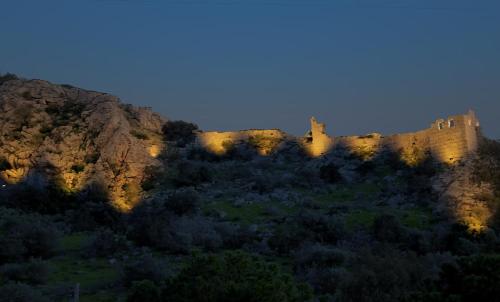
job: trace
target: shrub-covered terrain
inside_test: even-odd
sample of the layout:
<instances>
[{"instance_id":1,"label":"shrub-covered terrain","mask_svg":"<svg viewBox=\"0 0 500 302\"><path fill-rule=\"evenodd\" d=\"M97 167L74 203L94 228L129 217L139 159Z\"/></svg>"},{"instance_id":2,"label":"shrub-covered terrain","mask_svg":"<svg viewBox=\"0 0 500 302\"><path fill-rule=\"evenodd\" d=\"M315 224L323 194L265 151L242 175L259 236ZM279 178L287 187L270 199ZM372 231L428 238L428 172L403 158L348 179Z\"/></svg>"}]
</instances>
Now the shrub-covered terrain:
<instances>
[{"instance_id":1,"label":"shrub-covered terrain","mask_svg":"<svg viewBox=\"0 0 500 302\"><path fill-rule=\"evenodd\" d=\"M147 193L132 211L122 214L109 205L107 189L97 184L79 192L66 192L58 187L56 178L48 182L30 180L14 185L6 185L0 189L0 301L54 301L69 301L79 287L80 301L409 301L498 301L500 285L500 249L498 215L493 215L489 228L478 232L472 231L453 216L434 184L441 175L454 169L423 159L411 165L403 163L399 154L387 153L368 158L340 150L319 159L309 159L295 146L287 146L267 156L259 156L250 145L235 145L227 154L216 156L191 144L195 125L183 122L172 122L163 128L168 146L160 157L166 169L150 168L141 186ZM495 190L488 198L491 211L496 212L499 193L500 143L485 140L472 166L474 183L490 184ZM0 157L0 166L6 166Z\"/></svg>"}]
</instances>

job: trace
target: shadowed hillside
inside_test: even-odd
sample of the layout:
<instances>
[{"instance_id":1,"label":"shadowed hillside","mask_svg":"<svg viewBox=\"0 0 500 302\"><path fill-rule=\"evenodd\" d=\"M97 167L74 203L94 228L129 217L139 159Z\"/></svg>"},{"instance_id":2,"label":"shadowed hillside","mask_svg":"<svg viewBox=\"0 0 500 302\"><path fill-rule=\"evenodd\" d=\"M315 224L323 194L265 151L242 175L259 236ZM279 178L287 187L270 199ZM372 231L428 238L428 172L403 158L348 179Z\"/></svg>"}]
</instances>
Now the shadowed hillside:
<instances>
[{"instance_id":1,"label":"shadowed hillside","mask_svg":"<svg viewBox=\"0 0 500 302\"><path fill-rule=\"evenodd\" d=\"M69 301L78 293L81 301L208 301L261 301L497 301L500 287L500 225L498 217L500 181L500 143L481 137L477 124L468 123L469 114L450 119L463 122L462 126L447 124L452 138L443 144L456 151L452 161L435 156L447 153L435 141L418 139L428 136L409 134L403 139L375 134L355 137L328 137L324 126L313 121L311 134L301 138L292 137L278 130L249 130L237 132L201 132L195 124L182 121L167 121L146 109L121 104L114 96L36 80L24 80L8 75L0 78L0 172L0 302L15 296L21 301ZM474 146L454 128L474 129ZM401 148L387 147L387 142L410 142ZM413 139L417 140L428 149L412 146ZM434 123L431 131L439 131L439 123Z\"/></svg>"}]
</instances>

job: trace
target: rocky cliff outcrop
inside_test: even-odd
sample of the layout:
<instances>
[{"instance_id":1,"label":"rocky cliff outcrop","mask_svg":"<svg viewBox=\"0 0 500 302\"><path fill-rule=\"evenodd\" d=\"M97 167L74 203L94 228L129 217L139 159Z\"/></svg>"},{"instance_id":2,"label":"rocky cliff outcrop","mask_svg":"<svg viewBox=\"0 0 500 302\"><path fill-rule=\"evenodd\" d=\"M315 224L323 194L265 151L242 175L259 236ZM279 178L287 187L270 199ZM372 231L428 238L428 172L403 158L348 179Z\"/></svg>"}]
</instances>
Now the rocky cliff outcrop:
<instances>
[{"instance_id":1,"label":"rocky cliff outcrop","mask_svg":"<svg viewBox=\"0 0 500 302\"><path fill-rule=\"evenodd\" d=\"M56 85L45 81L15 79L0 84L0 158L1 163L0 177L8 183L16 183L22 181L35 173L40 173L50 179L58 181L58 185L65 190L76 193L95 181L107 187L114 205L121 210L129 210L138 200L141 192L140 184L144 179L147 167L161 165L156 158L163 147L161 131L164 119L147 108L139 108L121 103L117 97L108 94L85 90L66 85Z\"/></svg>"},{"instance_id":2,"label":"rocky cliff outcrop","mask_svg":"<svg viewBox=\"0 0 500 302\"><path fill-rule=\"evenodd\" d=\"M478 160L475 156L474 160L467 161L460 165L451 166L438 175L434 180L434 189L439 195L439 201L445 211L452 215L455 220L466 225L471 231L480 232L487 228L494 213L494 210L488 202L488 196L493 196L494 192L490 183L478 183L473 179L474 167L474 161Z\"/></svg>"}]
</instances>

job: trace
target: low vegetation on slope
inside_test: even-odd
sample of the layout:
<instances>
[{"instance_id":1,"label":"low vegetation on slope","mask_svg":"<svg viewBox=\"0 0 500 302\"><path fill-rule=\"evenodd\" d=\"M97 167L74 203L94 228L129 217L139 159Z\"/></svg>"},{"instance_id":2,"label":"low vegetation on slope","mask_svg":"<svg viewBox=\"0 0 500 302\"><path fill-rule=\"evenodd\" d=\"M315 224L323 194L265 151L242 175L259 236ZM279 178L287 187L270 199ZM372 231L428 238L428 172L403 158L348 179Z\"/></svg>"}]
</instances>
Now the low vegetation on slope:
<instances>
[{"instance_id":1,"label":"low vegetation on slope","mask_svg":"<svg viewBox=\"0 0 500 302\"><path fill-rule=\"evenodd\" d=\"M440 206L438 195L432 188L433 180L444 169L427 160L416 167L407 167L392 153L365 162L352 154L339 151L321 159L308 159L292 147L263 158L244 146L237 146L230 155L218 157L196 147L172 142L168 152L161 157L168 170L151 169L147 183L148 196L129 214L117 213L107 202L102 187L71 195L30 184L4 187L1 192L0 236L0 302L16 294L20 301L68 301L79 286L80 301L466 301L493 300L498 296L500 265L496 224L482 233L471 233L466 226L456 223L448 212ZM476 181L495 183L499 178L484 165L498 165L498 143L486 141L475 164Z\"/></svg>"},{"instance_id":2,"label":"low vegetation on slope","mask_svg":"<svg viewBox=\"0 0 500 302\"><path fill-rule=\"evenodd\" d=\"M443 199L442 188L436 185L461 171L470 168L471 181L479 187L492 187L492 193L482 197L492 212L497 212L500 184L500 143L484 140L476 160L454 167L441 166L425 158L410 167L401 161L399 154L387 152L369 158L340 149L316 160L306 157L299 147L290 142L267 156L260 156L251 145L234 144L225 155L214 155L192 144L195 125L184 122L169 122L162 129L167 146L157 159L161 164L145 167L140 190L147 193L130 212L120 212L110 204L108 187L95 183L80 191L62 190L56 182L30 180L16 184L0 183L0 301L69 301L78 292L81 301L187 301L326 301L497 301L500 293L500 247L498 215L493 215L488 228L475 231L458 221L453 207ZM0 155L0 170L12 169L11 162ZM141 132L126 132L140 142L149 138ZM71 173L84 173L85 169L75 164ZM125 191L135 189L124 186Z\"/></svg>"}]
</instances>

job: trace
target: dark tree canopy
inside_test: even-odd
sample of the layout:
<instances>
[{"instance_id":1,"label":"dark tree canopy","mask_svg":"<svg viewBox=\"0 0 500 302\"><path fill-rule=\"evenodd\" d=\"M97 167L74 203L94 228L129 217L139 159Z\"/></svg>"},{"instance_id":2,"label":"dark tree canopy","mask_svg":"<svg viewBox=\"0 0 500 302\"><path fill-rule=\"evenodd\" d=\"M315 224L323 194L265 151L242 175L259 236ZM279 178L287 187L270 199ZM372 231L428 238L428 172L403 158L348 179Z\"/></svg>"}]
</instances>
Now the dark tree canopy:
<instances>
[{"instance_id":1,"label":"dark tree canopy","mask_svg":"<svg viewBox=\"0 0 500 302\"><path fill-rule=\"evenodd\" d=\"M194 131L198 130L198 126L195 124L179 120L177 121L168 121L163 125L162 129L164 136L167 141L176 141L179 146L184 146L188 143L192 142L195 137Z\"/></svg>"}]
</instances>

